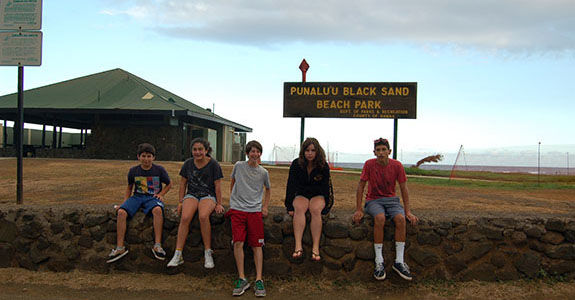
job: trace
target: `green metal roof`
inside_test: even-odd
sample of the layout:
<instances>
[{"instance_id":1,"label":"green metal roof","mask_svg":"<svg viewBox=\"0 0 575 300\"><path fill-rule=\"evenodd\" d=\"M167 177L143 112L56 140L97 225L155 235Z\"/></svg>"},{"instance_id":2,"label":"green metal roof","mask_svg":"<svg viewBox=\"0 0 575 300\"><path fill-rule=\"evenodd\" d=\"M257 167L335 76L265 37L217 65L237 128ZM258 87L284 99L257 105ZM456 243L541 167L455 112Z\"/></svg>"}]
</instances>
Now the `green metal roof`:
<instances>
[{"instance_id":1,"label":"green metal roof","mask_svg":"<svg viewBox=\"0 0 575 300\"><path fill-rule=\"evenodd\" d=\"M187 115L227 125L243 131L251 132L251 128L233 122L219 116L133 74L118 68L111 70L24 91L24 109L70 110L95 111L109 110L174 111L187 111ZM0 109L17 109L17 93L0 96Z\"/></svg>"}]
</instances>

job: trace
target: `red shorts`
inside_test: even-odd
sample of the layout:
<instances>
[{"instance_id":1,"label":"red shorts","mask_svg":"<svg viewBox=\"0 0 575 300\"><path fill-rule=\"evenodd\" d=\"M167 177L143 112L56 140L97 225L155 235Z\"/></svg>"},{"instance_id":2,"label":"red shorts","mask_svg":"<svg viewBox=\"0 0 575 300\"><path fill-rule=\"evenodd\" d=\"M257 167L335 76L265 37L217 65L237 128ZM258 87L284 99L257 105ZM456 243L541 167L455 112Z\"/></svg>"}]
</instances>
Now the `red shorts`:
<instances>
[{"instance_id":1,"label":"red shorts","mask_svg":"<svg viewBox=\"0 0 575 300\"><path fill-rule=\"evenodd\" d=\"M264 244L264 226L261 212L246 212L230 209L225 215L231 219L232 237L232 242L246 242L246 232L248 237L247 244L251 247L262 247Z\"/></svg>"}]
</instances>

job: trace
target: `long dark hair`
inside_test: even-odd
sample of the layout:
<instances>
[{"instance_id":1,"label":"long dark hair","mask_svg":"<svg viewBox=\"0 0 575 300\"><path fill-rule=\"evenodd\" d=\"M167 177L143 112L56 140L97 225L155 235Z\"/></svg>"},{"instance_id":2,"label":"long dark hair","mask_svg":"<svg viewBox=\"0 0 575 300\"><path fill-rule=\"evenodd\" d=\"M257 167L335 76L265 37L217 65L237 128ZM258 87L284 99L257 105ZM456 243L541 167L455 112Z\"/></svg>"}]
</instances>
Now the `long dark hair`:
<instances>
[{"instance_id":1,"label":"long dark hair","mask_svg":"<svg viewBox=\"0 0 575 300\"><path fill-rule=\"evenodd\" d=\"M316 152L316 156L312 162L312 165L321 169L326 165L326 157L325 153L323 149L320 145L317 139L309 137L302 143L299 154L299 164L302 168L306 167L308 163L305 157L305 151L310 145L314 145Z\"/></svg>"},{"instance_id":2,"label":"long dark hair","mask_svg":"<svg viewBox=\"0 0 575 300\"><path fill-rule=\"evenodd\" d=\"M199 137L193 139L190 144L190 148L192 148L195 143L199 143L203 145L207 152L207 155L205 156L211 157L212 148L211 147L209 141L206 140L206 139Z\"/></svg>"}]
</instances>

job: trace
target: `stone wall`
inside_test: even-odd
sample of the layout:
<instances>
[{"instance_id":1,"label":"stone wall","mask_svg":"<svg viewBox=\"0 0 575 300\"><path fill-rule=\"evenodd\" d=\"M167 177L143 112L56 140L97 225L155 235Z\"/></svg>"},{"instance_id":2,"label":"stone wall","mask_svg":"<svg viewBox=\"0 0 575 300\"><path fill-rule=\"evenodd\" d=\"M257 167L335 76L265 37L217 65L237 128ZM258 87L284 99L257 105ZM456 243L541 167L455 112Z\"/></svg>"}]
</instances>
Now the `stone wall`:
<instances>
[{"instance_id":1,"label":"stone wall","mask_svg":"<svg viewBox=\"0 0 575 300\"><path fill-rule=\"evenodd\" d=\"M129 222L126 239L130 252L126 258L112 264L106 264L107 255L116 242L116 227L115 216L110 206L71 206L41 207L6 205L0 209L0 267L20 267L33 270L67 271L79 269L102 273L118 270L133 272L174 273L182 272L201 276L216 273L235 273L235 266L231 245L231 233L229 221L222 216L212 215L212 242L216 267L212 270L204 270L202 262L203 250L197 217L193 222L184 252L185 265L169 270L164 262L154 259L150 249L153 243L152 219L139 213ZM422 221L416 226L408 225L408 237L405 257L416 279L479 280L514 280L524 277L533 278L545 275L559 275L569 279L575 279L575 218L571 216L515 216L492 214L488 216L435 215L431 213L419 212ZM374 253L372 243L372 220L366 217L361 225L352 225L350 212L334 212L325 220L321 242L322 263L311 263L311 237L307 228L304 236L305 256L304 260L293 260L291 256L294 246L292 223L282 207L270 208L270 214L265 220L264 275L288 278L302 274L354 280L372 280ZM178 222L172 208L168 208L165 215L163 243L170 259L174 249ZM393 224L387 223L385 231L384 253L390 279L397 278L388 264L394 260ZM246 272L253 272L251 249L246 249Z\"/></svg>"}]
</instances>

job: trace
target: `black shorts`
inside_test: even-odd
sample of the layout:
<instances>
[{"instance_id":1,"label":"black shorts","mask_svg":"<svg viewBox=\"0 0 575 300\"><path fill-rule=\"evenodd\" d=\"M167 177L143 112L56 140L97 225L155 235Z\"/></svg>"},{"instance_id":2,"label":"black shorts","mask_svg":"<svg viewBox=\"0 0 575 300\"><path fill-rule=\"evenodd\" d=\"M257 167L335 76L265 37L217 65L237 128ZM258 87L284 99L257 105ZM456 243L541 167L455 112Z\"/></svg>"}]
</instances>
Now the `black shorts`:
<instances>
[{"instance_id":1,"label":"black shorts","mask_svg":"<svg viewBox=\"0 0 575 300\"><path fill-rule=\"evenodd\" d=\"M309 192L298 192L295 197L297 197L299 196L307 198L309 200L311 200L313 197L320 196L324 197L325 200L325 196L321 193L316 192L312 192L308 191Z\"/></svg>"}]
</instances>

